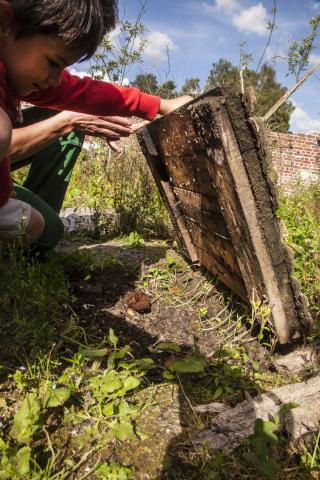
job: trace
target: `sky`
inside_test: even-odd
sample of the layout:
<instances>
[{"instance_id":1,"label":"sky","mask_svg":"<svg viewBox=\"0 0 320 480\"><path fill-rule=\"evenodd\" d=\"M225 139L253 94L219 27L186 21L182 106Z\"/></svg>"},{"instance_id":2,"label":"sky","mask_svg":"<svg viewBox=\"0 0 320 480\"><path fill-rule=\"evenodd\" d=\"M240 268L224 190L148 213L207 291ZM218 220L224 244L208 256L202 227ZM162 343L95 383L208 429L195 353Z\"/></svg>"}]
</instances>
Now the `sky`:
<instances>
[{"instance_id":1,"label":"sky","mask_svg":"<svg viewBox=\"0 0 320 480\"><path fill-rule=\"evenodd\" d=\"M272 17L273 0L147 0L145 11L141 21L148 29L144 36L148 41L143 64L131 68L126 74L129 80L133 80L138 72L154 72L162 82L170 77L180 88L187 78L198 77L204 85L213 62L217 62L221 58L227 59L235 65L239 65L240 45L245 42L245 50L254 57L248 68L256 68L267 41L269 33L267 26ZM290 88L295 82L295 78L288 74L288 65L283 59L287 54L289 44L294 40L299 40L309 32L308 20L320 12L320 1L310 0L276 0L277 12L275 29L264 59L276 69L278 81ZM291 131L296 132L320 131L320 68L318 77L314 76L306 82L296 94L292 97L296 107L291 120ZM119 18L135 21L144 0L119 0ZM316 47L311 56L310 67L320 62L320 35ZM111 36L116 47L119 37L119 27ZM87 68L86 63L75 66L79 71Z\"/></svg>"}]
</instances>

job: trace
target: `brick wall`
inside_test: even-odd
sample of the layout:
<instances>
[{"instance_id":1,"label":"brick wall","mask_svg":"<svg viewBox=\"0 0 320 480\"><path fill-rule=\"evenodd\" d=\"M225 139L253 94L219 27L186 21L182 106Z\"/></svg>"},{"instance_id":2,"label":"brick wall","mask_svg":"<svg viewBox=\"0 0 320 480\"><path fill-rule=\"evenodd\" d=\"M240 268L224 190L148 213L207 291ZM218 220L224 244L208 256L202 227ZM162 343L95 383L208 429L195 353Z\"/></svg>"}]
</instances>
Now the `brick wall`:
<instances>
[{"instance_id":1,"label":"brick wall","mask_svg":"<svg viewBox=\"0 0 320 480\"><path fill-rule=\"evenodd\" d=\"M289 193L297 183L301 183L314 182L320 179L320 133L302 134L303 133L293 134L288 134L269 132L269 146L271 151L275 169L278 174L278 184L284 191Z\"/></svg>"}]
</instances>

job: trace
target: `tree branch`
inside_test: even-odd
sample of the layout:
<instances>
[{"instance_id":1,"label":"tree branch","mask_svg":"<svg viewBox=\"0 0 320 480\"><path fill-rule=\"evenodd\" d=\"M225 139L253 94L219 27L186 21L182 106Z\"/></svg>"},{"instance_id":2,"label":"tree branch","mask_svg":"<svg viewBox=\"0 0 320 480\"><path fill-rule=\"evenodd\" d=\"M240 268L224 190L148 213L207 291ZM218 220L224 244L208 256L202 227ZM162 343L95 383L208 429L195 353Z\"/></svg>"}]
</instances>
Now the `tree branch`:
<instances>
[{"instance_id":1,"label":"tree branch","mask_svg":"<svg viewBox=\"0 0 320 480\"><path fill-rule=\"evenodd\" d=\"M274 113L289 99L291 95L297 91L302 85L314 72L320 68L320 63L319 63L307 72L301 79L276 102L273 106L262 118L263 121L267 122Z\"/></svg>"}]
</instances>

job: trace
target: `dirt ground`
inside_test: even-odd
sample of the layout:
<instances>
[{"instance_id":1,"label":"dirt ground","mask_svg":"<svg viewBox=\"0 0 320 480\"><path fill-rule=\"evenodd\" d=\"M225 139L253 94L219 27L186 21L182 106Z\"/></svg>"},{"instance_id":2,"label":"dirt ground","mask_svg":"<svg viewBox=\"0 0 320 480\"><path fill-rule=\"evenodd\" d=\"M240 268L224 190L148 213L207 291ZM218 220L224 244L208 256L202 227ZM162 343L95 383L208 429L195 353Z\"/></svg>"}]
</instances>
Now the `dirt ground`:
<instances>
[{"instance_id":1,"label":"dirt ground","mask_svg":"<svg viewBox=\"0 0 320 480\"><path fill-rule=\"evenodd\" d=\"M106 270L93 272L90 278L83 279L83 272L72 271L70 277L71 286L77 299L74 308L80 323L90 336L90 331L96 336L105 336L112 327L123 345L130 345L133 354L137 359L147 356L163 364L170 361L170 353L156 351L156 345L160 342L176 342L182 349L182 354L197 349L209 359L223 343L238 344L247 338L251 341L245 328L236 326L232 309L237 303L228 299L225 291L203 272L187 264L178 252L170 248L163 242L151 242L140 248L133 248L115 241L99 244L86 244L66 241L60 247L59 251L70 252L78 250L94 252L102 261L106 256L116 260ZM126 465L135 465L137 480L174 479L200 479L200 472L190 460L189 455L190 439L194 431L205 427L206 421L192 411L192 406L210 401L207 390L199 384L163 384L163 378L156 369L148 374L149 387L142 391L144 396L154 395L154 402L138 422L136 427L147 435L147 439L127 442L114 453L119 462ZM128 296L137 289L141 289L148 294L151 300L151 313L140 314L128 306Z\"/></svg>"},{"instance_id":2,"label":"dirt ground","mask_svg":"<svg viewBox=\"0 0 320 480\"><path fill-rule=\"evenodd\" d=\"M76 306L77 312L90 314L91 327L95 333L99 330L106 333L111 326L123 343L132 343L137 353L145 353L158 342L175 342L187 349L193 348L196 342L202 353L208 355L215 351L219 342L216 336L207 333L199 324L199 308L204 304L207 309L206 317L220 317L224 310L227 317L222 291L211 283L206 275L198 269L192 269L177 252L158 242L150 243L144 248L133 248L112 242L90 245L82 245L66 243L61 247L61 251L88 250L102 256L106 255L116 258L121 265L112 266L102 272L93 274L89 281L85 282L74 272L70 280L78 299ZM143 284L143 279L150 269L163 268L166 256L176 260L176 270L174 274L167 279L162 278L157 285L156 281L147 286ZM141 288L150 295L152 305L150 313L140 314L127 306L127 302L130 292Z\"/></svg>"}]
</instances>

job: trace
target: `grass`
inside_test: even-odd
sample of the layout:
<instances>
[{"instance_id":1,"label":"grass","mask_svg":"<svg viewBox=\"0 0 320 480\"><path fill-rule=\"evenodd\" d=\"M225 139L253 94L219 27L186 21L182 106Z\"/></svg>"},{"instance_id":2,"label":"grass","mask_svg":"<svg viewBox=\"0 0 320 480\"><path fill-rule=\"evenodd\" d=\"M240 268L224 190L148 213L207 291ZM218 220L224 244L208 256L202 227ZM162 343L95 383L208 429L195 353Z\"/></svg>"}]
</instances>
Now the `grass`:
<instances>
[{"instance_id":1,"label":"grass","mask_svg":"<svg viewBox=\"0 0 320 480\"><path fill-rule=\"evenodd\" d=\"M46 480L83 479L87 478L124 480L141 478L135 462L136 449L130 461L123 460L121 453L132 445L137 449L152 442L144 428L147 413L153 418L153 408L161 408L157 403L158 390L176 386L181 407L182 434L170 442L161 464L156 466L157 480L171 479L186 480L262 480L266 478L298 480L319 478L320 464L319 434L315 439L314 447L297 448L281 436L276 419L271 420L271 436L265 439L257 426L256 435L231 454L210 453L204 449L196 449L191 440L195 432L210 426L210 416L194 412L194 405L218 402L233 406L250 394L254 395L293 381L268 369L273 345L264 345L271 350L266 363L257 355L250 334L256 327L258 317L262 326L256 333L259 340L263 341L267 332L268 307L258 305L250 312L236 305L235 300L217 291L215 279L192 270L177 252L171 252L154 264L145 259L137 285L151 295L153 304L181 312L193 311L195 334L215 337L215 348L204 357L200 352L196 340L193 348L174 342L163 342L150 348L150 356L135 355L131 345L125 343L109 328L95 330L92 326L96 318L90 309L80 315L76 305L83 302L81 288L96 278L103 278L107 272L122 272L124 277L132 267L115 255L97 255L87 250L77 252L52 254L45 263L27 258L23 251L14 251L2 256L0 263L0 479ZM316 184L313 188L301 189L293 196L282 199L278 215L285 221L287 241L294 252L297 276L316 316L319 309L320 265L319 188ZM138 250L141 257L146 246L142 233L143 228L134 221L135 228L128 230L127 245ZM94 205L108 207L108 200L97 187L94 194L90 186ZM80 173L89 166L84 163L75 177L74 189L80 180ZM148 212L141 207L137 215L152 216L153 205ZM135 204L128 204L123 189L121 198L132 212ZM69 202L77 196L71 190ZM220 309L212 308L216 304L222 305Z\"/></svg>"},{"instance_id":2,"label":"grass","mask_svg":"<svg viewBox=\"0 0 320 480\"><path fill-rule=\"evenodd\" d=\"M2 384L0 402L1 429L0 440L0 478L63 479L78 471L89 457L88 447L92 457L114 439L123 440L133 435L133 422L144 406L144 402L131 401L132 392L139 387L142 378L152 365L152 361L141 359L136 363L128 346L119 347L112 328L104 338L92 338L78 324L72 307L73 295L69 289L67 272L76 270L87 277L89 272L104 269L119 263L115 258L104 258L103 263L89 253L53 256L46 264L27 260L21 252L12 252L9 256L1 259L1 272L0 281L2 293L1 328L3 333L1 345L1 378ZM115 463L101 462L97 466L97 478L106 478L108 471L113 472L116 478L130 478L130 469L123 468ZM66 429L70 442L70 431L83 422L87 423L73 443L73 448L77 448L77 455L65 453L66 445L60 445L61 427ZM7 276L8 271L14 272L14 275Z\"/></svg>"},{"instance_id":3,"label":"grass","mask_svg":"<svg viewBox=\"0 0 320 480\"><path fill-rule=\"evenodd\" d=\"M119 155L113 154L103 141L96 140L99 146L83 153L74 170L72 180L66 196L64 207L72 206L87 207L94 209L96 216L95 221L97 225L96 232L103 236L129 235L131 232L135 232L167 238L170 230L170 224L167 212L155 183L135 137L131 137L123 141L123 152ZM103 213L111 210L114 212L113 221Z\"/></svg>"},{"instance_id":4,"label":"grass","mask_svg":"<svg viewBox=\"0 0 320 480\"><path fill-rule=\"evenodd\" d=\"M134 463L123 465L120 459L122 446L133 441L143 443L146 433L138 425L141 417L156 403L158 386L153 386L149 371L168 372L170 380L163 378L163 385L177 383L184 408L182 421L185 426L182 437L173 442L163 463L163 473L159 478L210 480L215 479L267 478L247 458L253 447L248 443L231 455L213 454L195 450L190 441L193 432L208 425L209 418L201 414L194 415L191 405L208 403L217 401L232 405L244 399L246 394L253 395L288 381L267 371L260 370L251 355L249 347L230 340L225 348L220 348L208 359L204 359L196 348L188 352L174 344L162 344L154 357L134 358L130 346L121 344L112 330L96 336L79 321L73 307L76 298L69 285L69 275L75 272L82 278L116 267L127 268L119 259L111 256L101 257L85 251L74 253L54 254L46 264L28 260L19 251L1 259L0 283L2 292L1 327L3 334L1 343L0 446L0 479L61 480L68 478L126 479L139 478ZM202 276L192 283L192 273L179 256L170 254L163 260L146 270L140 281L142 287L152 291L153 296L180 308L187 308L191 305L199 311L198 328L204 328L217 322L217 330L226 320L231 328L230 312L222 322L223 315L210 318L209 293L215 286ZM277 471L286 472L286 478L302 479L319 468L319 453L306 451L291 458L286 454L289 445L278 436L275 445L267 445L271 456L278 466ZM165 361L160 353L167 350ZM278 472L273 478L281 478Z\"/></svg>"},{"instance_id":5,"label":"grass","mask_svg":"<svg viewBox=\"0 0 320 480\"><path fill-rule=\"evenodd\" d=\"M278 214L283 221L285 226L285 238L287 243L293 251L295 263L295 275L301 283L302 290L309 300L311 310L316 317L320 304L320 299L319 295L320 289L320 184L315 184L311 186L299 186L294 193L281 199L280 208Z\"/></svg>"}]
</instances>

